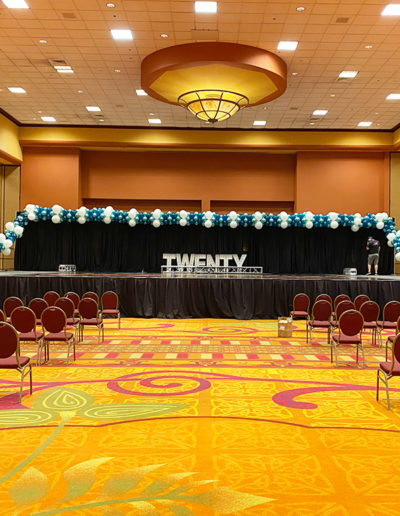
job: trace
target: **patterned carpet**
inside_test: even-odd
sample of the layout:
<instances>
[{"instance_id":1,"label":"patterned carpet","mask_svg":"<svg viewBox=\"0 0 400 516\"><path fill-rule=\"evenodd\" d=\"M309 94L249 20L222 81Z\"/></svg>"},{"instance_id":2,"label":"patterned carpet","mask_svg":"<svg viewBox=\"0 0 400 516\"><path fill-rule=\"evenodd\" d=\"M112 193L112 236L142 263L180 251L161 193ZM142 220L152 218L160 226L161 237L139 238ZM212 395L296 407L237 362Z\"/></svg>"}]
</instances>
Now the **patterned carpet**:
<instances>
[{"instance_id":1,"label":"patterned carpet","mask_svg":"<svg viewBox=\"0 0 400 516\"><path fill-rule=\"evenodd\" d=\"M64 349L51 347L49 363L33 369L34 393L30 397L27 388L20 406L17 395L18 375L10 371L0 371L0 433L2 456L0 464L0 508L5 515L38 516L66 514L77 515L221 515L395 515L399 514L398 491L400 480L400 401L394 403L389 412L384 401L375 401L376 365L385 356L382 349L371 345L370 336L365 337L367 368L355 367L354 349L344 348L339 351L340 368L336 369L330 364L330 352L324 335L315 334L311 343L306 344L304 322L297 322L292 338L277 339L277 321L123 319L120 332L113 321L106 321L105 342L98 344L94 330L85 332L85 340L77 345L77 361L66 366ZM400 397L400 380L393 378L391 396ZM23 344L23 354L36 357L35 346Z\"/></svg>"}]
</instances>

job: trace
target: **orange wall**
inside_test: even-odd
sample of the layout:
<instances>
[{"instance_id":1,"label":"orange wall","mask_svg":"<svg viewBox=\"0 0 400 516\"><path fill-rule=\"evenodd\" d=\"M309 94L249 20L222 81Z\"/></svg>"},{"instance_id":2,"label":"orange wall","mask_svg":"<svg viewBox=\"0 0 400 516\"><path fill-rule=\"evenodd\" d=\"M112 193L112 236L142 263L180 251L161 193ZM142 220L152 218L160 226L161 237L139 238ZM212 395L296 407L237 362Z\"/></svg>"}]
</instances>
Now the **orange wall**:
<instances>
[{"instance_id":1,"label":"orange wall","mask_svg":"<svg viewBox=\"0 0 400 516\"><path fill-rule=\"evenodd\" d=\"M20 202L21 209L28 203L37 204L43 206L51 206L56 203L68 208L78 208L81 202L80 187L80 149L71 148L39 148L33 147L23 149L23 162L21 168L21 193Z\"/></svg>"},{"instance_id":2,"label":"orange wall","mask_svg":"<svg viewBox=\"0 0 400 516\"><path fill-rule=\"evenodd\" d=\"M353 213L358 212L362 214L389 211L389 157L387 152L298 152L297 157L296 190L296 211L301 212L309 209L315 213L326 213L330 211L336 211L340 213Z\"/></svg>"},{"instance_id":3,"label":"orange wall","mask_svg":"<svg viewBox=\"0 0 400 516\"><path fill-rule=\"evenodd\" d=\"M227 201L233 207L236 201L249 201L251 206L253 202L273 201L294 202L295 165L296 156L292 154L192 152L111 152L83 151L81 167L82 175L82 196L86 201L91 199L174 200L188 201L200 200L202 209L209 209L212 201Z\"/></svg>"}]
</instances>

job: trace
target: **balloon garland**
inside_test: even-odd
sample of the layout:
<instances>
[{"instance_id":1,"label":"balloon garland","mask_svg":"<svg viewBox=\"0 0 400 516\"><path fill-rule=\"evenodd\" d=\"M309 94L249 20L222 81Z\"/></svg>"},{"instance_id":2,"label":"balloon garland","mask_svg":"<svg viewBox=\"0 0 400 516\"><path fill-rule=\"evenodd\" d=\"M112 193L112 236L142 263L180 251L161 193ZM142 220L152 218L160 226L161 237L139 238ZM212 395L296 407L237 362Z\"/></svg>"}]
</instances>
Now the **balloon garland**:
<instances>
[{"instance_id":1,"label":"balloon garland","mask_svg":"<svg viewBox=\"0 0 400 516\"><path fill-rule=\"evenodd\" d=\"M193 213L182 210L175 212L163 212L159 209L149 212L139 212L133 208L127 212L120 210L114 210L111 206L89 209L83 206L76 210L65 209L56 204L50 208L41 207L33 204L28 204L20 214L11 222L7 222L4 233L0 233L0 251L7 257L11 252L11 248L16 239L22 237L25 228L30 222L45 221L51 220L55 225L64 222L77 222L81 224L94 221L109 224L113 222L128 224L131 228L138 224L151 225L156 228L165 225L178 225L182 226L201 225L207 228L227 226L234 229L240 226L245 227L251 226L258 230L264 227L274 227L285 229L289 227L320 228L328 228L349 227L355 232L362 228L376 228L385 231L388 246L396 248L395 259L400 262L400 231L397 231L393 220L387 213L367 214L363 217L358 213L352 215L330 212L326 215L309 212L289 214L283 211L278 214L269 214L258 211L252 214L239 214L234 211L224 214L220 214L210 211Z\"/></svg>"}]
</instances>

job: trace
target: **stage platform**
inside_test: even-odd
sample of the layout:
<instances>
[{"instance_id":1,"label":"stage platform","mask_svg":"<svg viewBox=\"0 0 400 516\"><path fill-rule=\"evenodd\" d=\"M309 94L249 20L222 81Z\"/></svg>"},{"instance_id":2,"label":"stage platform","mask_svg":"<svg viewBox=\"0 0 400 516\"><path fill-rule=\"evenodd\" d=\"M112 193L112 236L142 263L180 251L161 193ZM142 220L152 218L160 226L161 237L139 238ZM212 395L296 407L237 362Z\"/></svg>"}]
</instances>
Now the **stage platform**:
<instances>
[{"instance_id":1,"label":"stage platform","mask_svg":"<svg viewBox=\"0 0 400 516\"><path fill-rule=\"evenodd\" d=\"M54 290L62 294L72 290L80 294L89 291L95 291L100 295L107 290L113 290L119 294L121 311L124 316L136 317L187 318L199 317L249 319L269 319L288 314L294 295L301 292L307 293L313 301L318 294L327 293L333 297L341 293L347 293L352 299L362 292L380 304L382 310L385 303L391 300L400 300L400 276L358 276L330 275L275 275L271 274L253 275L226 275L119 273L70 273L23 271L0 271L0 301L1 305L6 297L13 295L18 296L26 303L34 297L42 297L47 290Z\"/></svg>"}]
</instances>

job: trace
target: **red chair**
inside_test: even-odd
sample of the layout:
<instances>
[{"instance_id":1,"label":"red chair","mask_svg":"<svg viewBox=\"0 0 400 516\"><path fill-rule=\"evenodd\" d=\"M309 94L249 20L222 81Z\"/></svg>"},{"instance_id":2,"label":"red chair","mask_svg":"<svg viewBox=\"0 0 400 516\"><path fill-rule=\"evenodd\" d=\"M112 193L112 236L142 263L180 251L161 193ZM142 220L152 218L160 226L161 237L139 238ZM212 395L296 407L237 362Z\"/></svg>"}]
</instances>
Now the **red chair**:
<instances>
[{"instance_id":1,"label":"red chair","mask_svg":"<svg viewBox=\"0 0 400 516\"><path fill-rule=\"evenodd\" d=\"M293 309L290 313L291 318L304 318L309 319L309 315L310 299L308 295L304 293L300 293L294 296L293 303Z\"/></svg>"},{"instance_id":2,"label":"red chair","mask_svg":"<svg viewBox=\"0 0 400 516\"><path fill-rule=\"evenodd\" d=\"M383 329L391 329L396 330L397 321L400 315L400 301L390 301L384 306L383 313L383 320L377 322L377 333L379 340L380 346L382 346L382 333Z\"/></svg>"},{"instance_id":3,"label":"red chair","mask_svg":"<svg viewBox=\"0 0 400 516\"><path fill-rule=\"evenodd\" d=\"M12 312L16 307L20 306L24 306L24 305L21 299L17 297L12 296L5 299L3 305L3 311L8 321L10 317Z\"/></svg>"},{"instance_id":4,"label":"red chair","mask_svg":"<svg viewBox=\"0 0 400 516\"><path fill-rule=\"evenodd\" d=\"M335 350L335 355L336 367L338 367L337 347L339 344L354 345L356 346L356 363L358 366L359 347L361 349L363 360L363 367L366 367L364 349L362 343L363 317L360 312L353 310L346 310L340 317L338 323L337 333L332 335L331 342L332 343L331 350L331 363L333 359L332 351Z\"/></svg>"},{"instance_id":5,"label":"red chair","mask_svg":"<svg viewBox=\"0 0 400 516\"><path fill-rule=\"evenodd\" d=\"M354 310L355 308L354 304L351 300L347 299L337 304L335 312L335 318L330 321L331 332L332 334L336 327L337 328L339 319L342 314L343 313L348 310Z\"/></svg>"},{"instance_id":6,"label":"red chair","mask_svg":"<svg viewBox=\"0 0 400 516\"><path fill-rule=\"evenodd\" d=\"M0 322L0 340L1 344L0 349L0 369L14 369L21 373L19 400L21 403L24 377L29 373L30 379L30 394L32 394L32 368L29 357L20 356L20 348L18 334L14 327L5 322Z\"/></svg>"},{"instance_id":7,"label":"red chair","mask_svg":"<svg viewBox=\"0 0 400 516\"><path fill-rule=\"evenodd\" d=\"M72 299L65 297L61 297L56 301L55 306L62 309L66 315L67 319L67 330L73 328L76 333L78 328L79 322L79 318L75 314L75 308Z\"/></svg>"},{"instance_id":8,"label":"red chair","mask_svg":"<svg viewBox=\"0 0 400 516\"><path fill-rule=\"evenodd\" d=\"M396 333L392 335L389 335L386 341L385 350L385 359L387 362L388 354L388 348L389 342L392 346L393 349L393 343L397 335L400 331L400 317L399 317L396 324Z\"/></svg>"},{"instance_id":9,"label":"red chair","mask_svg":"<svg viewBox=\"0 0 400 516\"><path fill-rule=\"evenodd\" d=\"M350 297L348 295L344 294L339 294L341 295L336 296L334 300L334 309L336 312L336 308L339 303L346 300L351 301Z\"/></svg>"},{"instance_id":10,"label":"red chair","mask_svg":"<svg viewBox=\"0 0 400 516\"><path fill-rule=\"evenodd\" d=\"M387 407L390 411L390 402L389 393L388 382L391 378L396 376L400 376L400 334L397 334L393 342L392 353L392 358L391 362L384 362L380 363L377 373L377 383L376 396L377 402L379 399L379 382L380 380L384 383L386 391Z\"/></svg>"},{"instance_id":11,"label":"red chair","mask_svg":"<svg viewBox=\"0 0 400 516\"><path fill-rule=\"evenodd\" d=\"M42 298L34 298L29 302L28 307L35 313L36 317L36 322L37 324L41 324L41 316L45 308L49 306L47 302Z\"/></svg>"},{"instance_id":12,"label":"red chair","mask_svg":"<svg viewBox=\"0 0 400 516\"><path fill-rule=\"evenodd\" d=\"M78 315L78 307L80 300L80 298L78 294L74 292L68 292L63 296L65 297L72 300L74 304L75 312L76 315Z\"/></svg>"},{"instance_id":13,"label":"red chair","mask_svg":"<svg viewBox=\"0 0 400 516\"><path fill-rule=\"evenodd\" d=\"M359 311L360 311L360 307L361 307L363 303L370 301L369 295L361 294L357 296L356 297L354 300L355 309Z\"/></svg>"},{"instance_id":14,"label":"red chair","mask_svg":"<svg viewBox=\"0 0 400 516\"><path fill-rule=\"evenodd\" d=\"M376 335L377 321L379 317L380 309L379 305L375 302L370 300L363 303L359 309L360 313L363 315L364 321L364 330L368 330L368 329L372 330L372 344L375 345L376 343Z\"/></svg>"},{"instance_id":15,"label":"red chair","mask_svg":"<svg viewBox=\"0 0 400 516\"><path fill-rule=\"evenodd\" d=\"M327 334L327 341L329 345L330 339L330 323L332 308L331 303L327 300L322 299L315 302L312 309L311 319L307 323L307 342L310 335L310 339L312 342L312 331L315 329L319 329L326 330Z\"/></svg>"},{"instance_id":16,"label":"red chair","mask_svg":"<svg viewBox=\"0 0 400 516\"><path fill-rule=\"evenodd\" d=\"M37 331L36 326L36 315L29 307L16 307L11 314L11 325L17 330L20 342L36 342L38 351L37 354L37 365L40 365L41 359L41 354L40 354L42 347L41 343L44 333L43 331Z\"/></svg>"},{"instance_id":17,"label":"red chair","mask_svg":"<svg viewBox=\"0 0 400 516\"><path fill-rule=\"evenodd\" d=\"M54 306L56 301L56 300L60 298L60 296L57 292L53 291L48 291L43 295L43 299L48 303L48 306Z\"/></svg>"},{"instance_id":18,"label":"red chair","mask_svg":"<svg viewBox=\"0 0 400 516\"><path fill-rule=\"evenodd\" d=\"M60 307L50 306L44 310L42 314L42 326L44 330L48 332L44 336L42 341L45 347L45 355L49 360L49 345L51 342L62 343L67 343L67 364L69 364L70 349L71 343L73 347L73 356L75 361L75 341L74 334L67 331L67 318L64 312Z\"/></svg>"},{"instance_id":19,"label":"red chair","mask_svg":"<svg viewBox=\"0 0 400 516\"><path fill-rule=\"evenodd\" d=\"M87 292L82 295L82 299L88 298L93 299L98 305L99 303L99 296L94 292L89 292L91 291Z\"/></svg>"},{"instance_id":20,"label":"red chair","mask_svg":"<svg viewBox=\"0 0 400 516\"><path fill-rule=\"evenodd\" d=\"M81 300L79 304L79 313L80 319L78 329L79 327L79 332L80 340L84 339L83 338L83 331L85 326L96 326L98 329L98 343L100 343L100 332L102 332L102 338L104 341L104 332L103 319L98 309L98 305L92 298L86 297Z\"/></svg>"},{"instance_id":21,"label":"red chair","mask_svg":"<svg viewBox=\"0 0 400 516\"><path fill-rule=\"evenodd\" d=\"M101 304L102 308L101 312L103 317L105 316L117 316L118 320L118 329L120 329L120 319L119 300L118 295L112 291L108 291L102 294L101 300Z\"/></svg>"},{"instance_id":22,"label":"red chair","mask_svg":"<svg viewBox=\"0 0 400 516\"><path fill-rule=\"evenodd\" d=\"M6 317L3 311L1 309L0 311L0 322L6 322Z\"/></svg>"},{"instance_id":23,"label":"red chair","mask_svg":"<svg viewBox=\"0 0 400 516\"><path fill-rule=\"evenodd\" d=\"M332 299L330 295L326 294L320 294L316 297L315 302L323 300L328 301L331 305L332 307Z\"/></svg>"}]
</instances>

